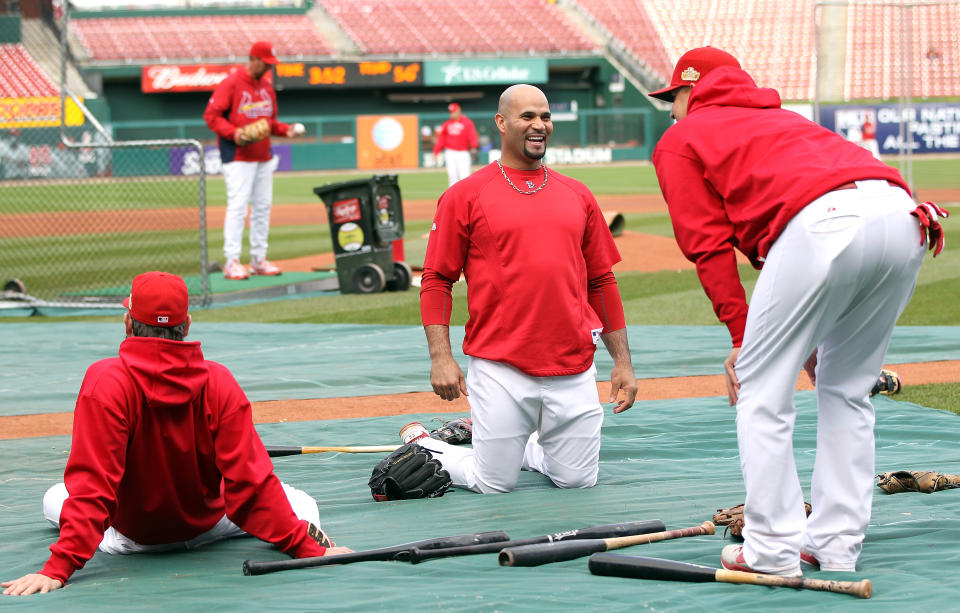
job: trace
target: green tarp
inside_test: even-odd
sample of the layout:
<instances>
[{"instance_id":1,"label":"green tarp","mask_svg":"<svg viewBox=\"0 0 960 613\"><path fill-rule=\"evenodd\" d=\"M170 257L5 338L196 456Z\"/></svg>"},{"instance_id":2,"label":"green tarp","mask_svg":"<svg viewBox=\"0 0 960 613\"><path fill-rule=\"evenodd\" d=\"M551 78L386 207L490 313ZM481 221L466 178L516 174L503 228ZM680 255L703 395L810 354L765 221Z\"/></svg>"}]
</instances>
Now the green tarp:
<instances>
[{"instance_id":1,"label":"green tarp","mask_svg":"<svg viewBox=\"0 0 960 613\"><path fill-rule=\"evenodd\" d=\"M422 327L416 326L285 324L232 324L198 323L192 326L190 339L201 340L206 358L228 365L252 401L360 396L430 390L428 353ZM115 355L124 333L119 317L116 323L0 323L0 415L72 411L85 369L93 361ZM628 331L636 375L642 378L719 374L730 347L728 334L722 326L630 326ZM960 359L960 327L897 327L885 362L890 363ZM606 380L613 364L602 347L597 353L598 377ZM464 328L453 327L450 337L462 366L467 364L459 350Z\"/></svg>"},{"instance_id":2,"label":"green tarp","mask_svg":"<svg viewBox=\"0 0 960 613\"><path fill-rule=\"evenodd\" d=\"M585 558L533 568L499 567L495 554L428 561L415 566L404 562L372 562L246 577L240 572L243 559L270 560L285 557L257 539L240 538L184 553L120 556L97 554L62 591L22 598L0 597L4 611L265 611L269 610L414 611L773 611L777 610L948 611L956 609L956 571L960 553L960 490L884 495L878 488L864 550L856 575L807 570L810 579L872 579L875 595L868 602L844 595L743 585L675 583L591 576ZM538 474L523 473L518 492L485 496L456 490L439 499L373 503L366 483L378 455L321 454L280 458L274 461L279 478L305 490L319 501L323 526L339 543L360 551L436 536L486 530L504 530L516 539L593 525L642 519L661 519L669 529L698 525L720 507L742 502L743 494L736 443L734 412L723 397L642 402L624 414L605 417L599 485L587 490L557 490ZM8 580L39 569L56 534L41 517L40 500L46 488L60 480L69 447L69 437L0 441L0 577ZM960 474L957 415L877 397L877 470L931 469ZM431 414L392 417L258 425L263 440L270 444L392 444L400 427L412 419L430 419ZM716 567L725 540L721 534L674 540L617 550L623 554L668 558ZM816 420L813 392L800 392L795 437L798 470L806 489L813 468Z\"/></svg>"}]
</instances>

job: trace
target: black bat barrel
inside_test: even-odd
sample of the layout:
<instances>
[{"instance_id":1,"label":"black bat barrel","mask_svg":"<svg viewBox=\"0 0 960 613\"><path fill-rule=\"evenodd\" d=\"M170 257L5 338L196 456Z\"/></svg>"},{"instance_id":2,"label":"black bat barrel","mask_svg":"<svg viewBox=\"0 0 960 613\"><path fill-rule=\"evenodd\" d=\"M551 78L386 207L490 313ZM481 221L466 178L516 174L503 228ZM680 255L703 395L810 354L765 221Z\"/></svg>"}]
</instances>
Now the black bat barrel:
<instances>
[{"instance_id":1,"label":"black bat barrel","mask_svg":"<svg viewBox=\"0 0 960 613\"><path fill-rule=\"evenodd\" d=\"M522 566L527 567L575 559L586 556L593 553L606 551L607 545L603 539L586 539L536 544L504 548L499 555L499 565L504 566Z\"/></svg>"},{"instance_id":2,"label":"black bat barrel","mask_svg":"<svg viewBox=\"0 0 960 613\"><path fill-rule=\"evenodd\" d=\"M595 553L589 559L588 566L591 573L597 575L644 579L692 582L715 582L717 569L709 567L664 559L632 556L620 554L606 553Z\"/></svg>"},{"instance_id":3,"label":"black bat barrel","mask_svg":"<svg viewBox=\"0 0 960 613\"><path fill-rule=\"evenodd\" d=\"M434 538L385 548L336 555L257 562L252 560L245 560L242 566L243 574L249 576L266 574L286 570L353 563L353 562L399 560L405 559L409 549L430 550L505 542L509 541L509 535L501 530Z\"/></svg>"}]
</instances>

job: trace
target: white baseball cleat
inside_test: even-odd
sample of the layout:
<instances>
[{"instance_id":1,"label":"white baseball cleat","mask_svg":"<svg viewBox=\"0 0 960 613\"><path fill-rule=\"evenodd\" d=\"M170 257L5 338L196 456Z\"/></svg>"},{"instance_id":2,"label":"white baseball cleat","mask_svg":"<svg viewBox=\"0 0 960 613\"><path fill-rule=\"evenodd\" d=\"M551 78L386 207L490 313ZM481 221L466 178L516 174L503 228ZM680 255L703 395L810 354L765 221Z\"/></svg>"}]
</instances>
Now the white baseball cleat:
<instances>
[{"instance_id":1,"label":"white baseball cleat","mask_svg":"<svg viewBox=\"0 0 960 613\"><path fill-rule=\"evenodd\" d=\"M223 273L225 279L232 280L242 280L247 279L249 275L245 267L240 264L238 259L232 259L225 265Z\"/></svg>"},{"instance_id":2,"label":"white baseball cleat","mask_svg":"<svg viewBox=\"0 0 960 613\"><path fill-rule=\"evenodd\" d=\"M277 266L265 259L261 260L252 260L249 273L252 275L271 276L282 275L282 270Z\"/></svg>"}]
</instances>

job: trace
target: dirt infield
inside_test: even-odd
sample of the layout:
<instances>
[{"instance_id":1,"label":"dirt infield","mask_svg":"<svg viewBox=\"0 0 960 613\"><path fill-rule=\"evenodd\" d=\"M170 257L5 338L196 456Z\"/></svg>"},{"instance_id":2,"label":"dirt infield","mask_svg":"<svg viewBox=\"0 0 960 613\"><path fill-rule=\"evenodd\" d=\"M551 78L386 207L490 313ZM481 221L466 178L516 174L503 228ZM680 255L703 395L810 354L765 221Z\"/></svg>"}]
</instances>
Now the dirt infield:
<instances>
[{"instance_id":1,"label":"dirt infield","mask_svg":"<svg viewBox=\"0 0 960 613\"><path fill-rule=\"evenodd\" d=\"M390 395L298 400L293 399L259 402L253 403L254 423L275 423L432 413L450 413L467 414L469 410L465 397L449 403L429 392L419 392ZM726 396L725 385L721 375L647 379L638 380L638 400ZM68 412L0 417L0 440L72 434L73 413ZM932 383L944 383L957 381L960 370L960 360L907 364L895 364L886 366L899 374L904 386ZM610 389L608 382L598 382L598 391L601 401L607 401ZM812 389L805 375L799 375L797 389L806 390Z\"/></svg>"},{"instance_id":2,"label":"dirt infield","mask_svg":"<svg viewBox=\"0 0 960 613\"><path fill-rule=\"evenodd\" d=\"M447 403L431 393L423 392L380 396L369 396L331 399L281 400L253 403L255 423L269 423L429 413L467 413L469 409L465 399ZM623 261L614 267L615 271L652 271L692 269L693 265L685 259L671 238L626 231L616 239ZM639 380L638 400L716 396L726 396L722 375ZM48 413L31 415L0 417L0 439L23 438L71 434L73 413ZM960 381L960 360L917 364L897 364L888 366L901 375L905 385ZM98 231L104 221L89 212L79 214L57 214L44 219L32 215L30 221L51 234L76 234ZM660 194L634 196L605 196L598 199L603 210L624 213L647 213L666 212L666 206ZM271 225L323 224L327 222L325 209L321 206L297 205L274 205ZM333 266L333 253L327 253L279 262L286 271L304 271ZM177 219L175 215L161 215L159 211L127 211L134 225L142 223L144 227L131 227L132 230L178 229L157 227L158 219ZM409 220L432 219L436 204L432 201L412 200L404 203L404 216ZM921 198L955 202L960 200L960 190L930 190L920 194ZM208 228L222 227L224 207L209 207L208 212ZM605 401L609 393L609 383L598 383L600 398ZM798 380L798 389L811 389L802 375ZM6 236L4 219L11 216L0 216L0 236Z\"/></svg>"},{"instance_id":3,"label":"dirt infield","mask_svg":"<svg viewBox=\"0 0 960 613\"><path fill-rule=\"evenodd\" d=\"M0 237L53 236L127 232L185 230L198 228L199 215L189 209L148 209L126 210L120 215L115 211L70 211L47 213L0 214ZM660 194L612 195L597 197L602 210L624 213L667 213L666 205ZM271 210L271 226L327 224L327 214L324 205L292 204L276 203ZM435 200L409 200L403 203L405 220L426 220L432 218L436 205ZM945 204L960 202L960 189L931 189L918 192L918 198ZM213 205L206 208L207 229L215 230L223 227L225 206Z\"/></svg>"}]
</instances>

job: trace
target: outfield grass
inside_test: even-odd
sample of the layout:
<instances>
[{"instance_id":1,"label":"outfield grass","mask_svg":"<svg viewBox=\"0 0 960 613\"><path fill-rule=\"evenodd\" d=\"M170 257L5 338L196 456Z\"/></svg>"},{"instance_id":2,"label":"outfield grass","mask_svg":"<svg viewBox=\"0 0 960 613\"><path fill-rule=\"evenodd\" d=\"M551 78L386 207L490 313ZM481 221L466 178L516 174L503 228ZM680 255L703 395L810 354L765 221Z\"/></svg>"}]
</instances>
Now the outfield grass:
<instances>
[{"instance_id":1,"label":"outfield grass","mask_svg":"<svg viewBox=\"0 0 960 613\"><path fill-rule=\"evenodd\" d=\"M276 301L195 311L192 316L199 322L420 324L418 295L415 288L408 292L371 295L340 295ZM617 274L629 325L719 325L694 271L689 270ZM947 249L935 260L927 257L912 301L898 323L902 325L959 325L960 315L960 212L944 222L947 238ZM653 168L646 164L565 168L561 171L584 182L598 195L658 193L658 188ZM296 226L277 226L271 229L270 254L273 259L284 259L333 250L327 224ZM325 183L357 179L370 173L281 174L275 179L275 201L316 206L324 206L312 189ZM938 159L914 161L914 177L919 188L960 188L960 173L956 173L957 160ZM446 187L446 174L438 171L400 173L399 178L403 199L435 199ZM958 411L957 386L908 386L897 399ZM627 230L672 237L670 218L664 213L632 214L625 215ZM407 221L408 262L421 263L424 243L419 237L429 228L429 220ZM21 203L30 202L44 211L51 193L62 193L63 185L26 187L16 200ZM179 251L195 249L195 240L165 233L147 233L141 239ZM466 317L465 286L455 285L452 325L464 325ZM225 200L222 178L212 177L208 184L208 203L216 206ZM208 254L211 261L221 260L222 237L220 232L209 232ZM30 269L42 270L46 263L36 255L37 247L11 250L35 259L29 262ZM744 265L739 269L748 296L759 273ZM151 181L124 187L132 197L150 192ZM124 250L135 251L129 243L118 243L120 250L109 249L109 257L122 259ZM78 278L89 273L96 263L84 260L75 273ZM111 317L53 318L49 321L81 320L90 321L116 320ZM73 237L69 241L104 240L100 237ZM104 200L99 207L114 206L117 200ZM0 187L0 195L6 196L14 190ZM133 266L150 267L136 259ZM0 317L0 322L17 319ZM3 210L11 210L4 201Z\"/></svg>"}]
</instances>

